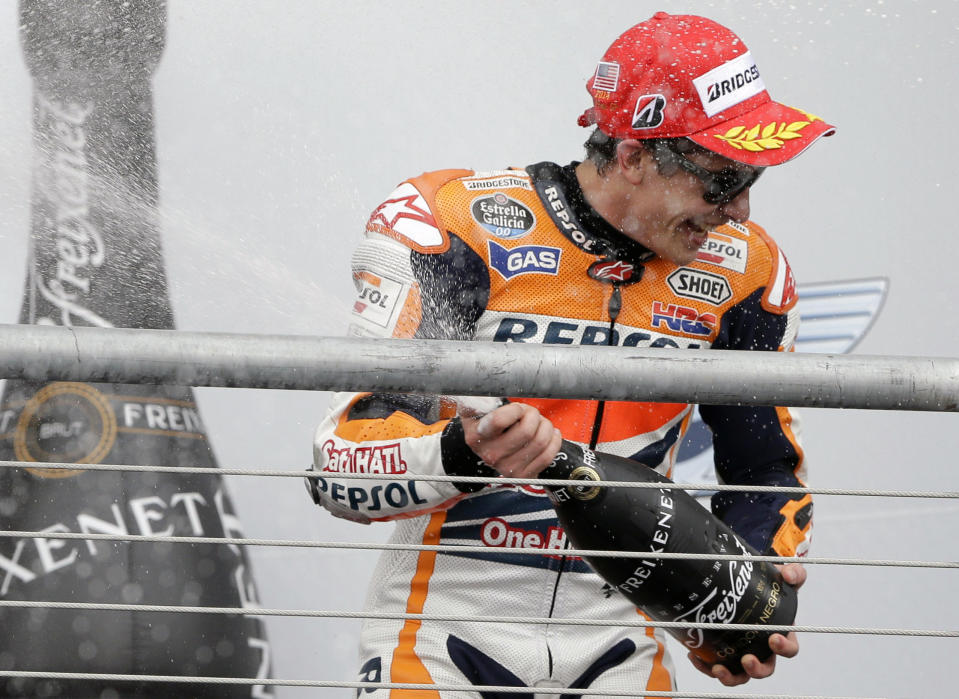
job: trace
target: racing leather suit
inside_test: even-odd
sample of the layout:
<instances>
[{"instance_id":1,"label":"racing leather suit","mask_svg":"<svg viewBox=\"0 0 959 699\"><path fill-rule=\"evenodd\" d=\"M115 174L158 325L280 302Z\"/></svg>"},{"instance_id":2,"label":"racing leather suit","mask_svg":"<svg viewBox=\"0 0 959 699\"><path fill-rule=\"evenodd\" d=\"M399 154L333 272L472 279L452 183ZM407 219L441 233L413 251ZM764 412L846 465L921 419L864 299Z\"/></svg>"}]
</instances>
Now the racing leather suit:
<instances>
[{"instance_id":1,"label":"racing leather suit","mask_svg":"<svg viewBox=\"0 0 959 699\"><path fill-rule=\"evenodd\" d=\"M680 268L616 231L587 204L571 166L542 163L525 169L477 173L466 170L435 171L403 182L372 214L352 261L356 294L350 333L356 336L634 346L664 349L713 348L790 351L798 328L794 281L785 256L758 225L730 223L710 233L695 262ZM361 680L451 685L570 686L642 691L675 689L662 630L615 625L563 626L562 619L643 620L638 611L575 556L565 555L566 539L542 488L391 479L390 474L490 475L467 447L452 403L441 397L363 393L336 395L315 436L314 468L322 473L381 473L377 479L311 478L313 498L336 515L363 522L395 520L394 543L479 546L483 552L386 551L380 559L367 599L367 611L456 615L470 621L368 619L362 633ZM693 409L692 405L516 398L537 407L570 440L645 463L668 476ZM701 415L713 432L717 474L726 483L796 486L804 476L796 414L784 407L701 406ZM712 510L762 553L804 554L812 525L810 497L722 492L713 497ZM363 696L463 697L434 690L363 690ZM490 617L549 619L551 623L488 623ZM502 547L541 548L541 555L506 554Z\"/></svg>"}]
</instances>

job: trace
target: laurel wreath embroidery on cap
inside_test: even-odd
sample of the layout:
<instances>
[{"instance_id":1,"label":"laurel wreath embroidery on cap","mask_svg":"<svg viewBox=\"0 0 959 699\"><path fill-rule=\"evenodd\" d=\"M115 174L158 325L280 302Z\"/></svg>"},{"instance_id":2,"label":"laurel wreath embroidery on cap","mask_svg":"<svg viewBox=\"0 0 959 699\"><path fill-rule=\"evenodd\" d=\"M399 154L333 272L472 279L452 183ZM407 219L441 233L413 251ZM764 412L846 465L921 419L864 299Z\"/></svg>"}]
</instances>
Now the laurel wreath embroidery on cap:
<instances>
[{"instance_id":1,"label":"laurel wreath embroidery on cap","mask_svg":"<svg viewBox=\"0 0 959 699\"><path fill-rule=\"evenodd\" d=\"M738 149L756 152L771 149L777 149L783 146L784 141L802 137L801 131L812 122L809 121L799 121L790 123L782 122L783 123L773 122L763 128L761 123L751 128L744 126L735 126L722 135L716 134L715 137Z\"/></svg>"}]
</instances>

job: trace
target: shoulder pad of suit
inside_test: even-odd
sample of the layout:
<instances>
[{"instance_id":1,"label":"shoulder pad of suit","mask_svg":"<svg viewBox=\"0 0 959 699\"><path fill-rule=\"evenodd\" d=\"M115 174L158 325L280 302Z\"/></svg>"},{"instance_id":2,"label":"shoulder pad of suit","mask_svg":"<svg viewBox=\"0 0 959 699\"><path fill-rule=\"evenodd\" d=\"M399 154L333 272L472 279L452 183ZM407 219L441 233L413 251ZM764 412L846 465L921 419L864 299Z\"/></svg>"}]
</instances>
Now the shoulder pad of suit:
<instances>
[{"instance_id":1,"label":"shoulder pad of suit","mask_svg":"<svg viewBox=\"0 0 959 699\"><path fill-rule=\"evenodd\" d=\"M398 240L416 251L426 253L443 252L449 248L449 239L438 213L436 205L436 194L442 186L453 180L472 175L474 171L450 169L425 173L402 182L372 213L366 225L367 232L383 234Z\"/></svg>"},{"instance_id":2,"label":"shoulder pad of suit","mask_svg":"<svg viewBox=\"0 0 959 699\"><path fill-rule=\"evenodd\" d=\"M700 254L699 259L712 254L723 255L722 245L728 240L729 251L736 247L748 247L751 255L760 255L768 260L770 272L762 299L763 308L773 313L782 314L794 307L797 301L796 282L787 258L773 238L759 225L751 221L743 223L730 222L716 229Z\"/></svg>"}]
</instances>

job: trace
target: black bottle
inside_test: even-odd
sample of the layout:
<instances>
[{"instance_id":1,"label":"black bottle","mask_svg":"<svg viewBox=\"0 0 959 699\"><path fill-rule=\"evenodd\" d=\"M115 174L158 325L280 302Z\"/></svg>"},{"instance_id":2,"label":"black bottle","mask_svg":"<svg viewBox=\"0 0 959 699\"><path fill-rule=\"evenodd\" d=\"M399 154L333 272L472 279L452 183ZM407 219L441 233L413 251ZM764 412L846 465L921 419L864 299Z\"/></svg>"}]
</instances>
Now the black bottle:
<instances>
[{"instance_id":1,"label":"black bottle","mask_svg":"<svg viewBox=\"0 0 959 699\"><path fill-rule=\"evenodd\" d=\"M46 538L0 538L3 570L0 599L17 600L250 608L250 614L187 614L85 610L0 608L0 669L83 673L269 677L269 647L261 620L255 616L256 592L244 549L233 545L136 543L56 538L59 532L239 537L243 531L219 476L43 469L42 462L66 462L216 467L191 389L182 387L7 381L0 405L0 459L37 462L37 468L0 470L0 526L7 531L49 532ZM151 78L163 51L167 7L162 0L75 2L20 0L21 40L25 61L34 81L34 152L30 255L20 323L168 329L174 328L160 241ZM0 679L0 696L119 697L272 697L269 684L237 685L50 680Z\"/></svg>"},{"instance_id":2,"label":"black bottle","mask_svg":"<svg viewBox=\"0 0 959 699\"><path fill-rule=\"evenodd\" d=\"M667 488L633 488L588 485L595 480L670 483L668 479L642 464L622 457L595 452L565 440L557 457L539 477L574 480L576 485L548 486L549 497L574 549L732 555L758 555L756 551L682 489ZM772 563L746 560L669 559L584 556L597 573L655 621L674 622L791 625L796 615L797 595ZM739 659L748 652L765 661L771 654L767 641L772 632L681 628L667 630L706 663L722 663L735 673L743 671Z\"/></svg>"}]
</instances>

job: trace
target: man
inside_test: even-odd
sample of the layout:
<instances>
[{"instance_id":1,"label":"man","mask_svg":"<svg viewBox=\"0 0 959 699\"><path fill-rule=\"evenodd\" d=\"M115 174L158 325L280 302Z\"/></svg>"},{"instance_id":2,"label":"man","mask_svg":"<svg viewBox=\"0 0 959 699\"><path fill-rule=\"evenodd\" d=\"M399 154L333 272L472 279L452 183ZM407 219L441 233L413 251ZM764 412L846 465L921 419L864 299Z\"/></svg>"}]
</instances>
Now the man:
<instances>
[{"instance_id":1,"label":"man","mask_svg":"<svg viewBox=\"0 0 959 699\"><path fill-rule=\"evenodd\" d=\"M682 348L716 348L788 352L796 335L795 284L784 254L760 227L748 221L750 189L767 166L782 164L834 129L819 118L772 101L747 47L730 30L702 17L658 14L624 33L608 48L587 88L594 101L578 123L596 127L587 141L587 160L563 167L543 162L524 169L481 173L465 170L434 171L403 182L371 216L352 263L357 292L351 331L354 335ZM315 469L329 473L373 473L381 479L312 479L313 498L337 515L364 522L396 520L395 543L447 545L444 551L389 551L381 559L367 600L370 612L457 616L464 621L370 619L363 628L361 678L372 682L589 688L636 692L674 690L673 672L661 630L607 625L563 626L562 619L637 620L638 611L565 548L565 539L542 488L390 479L391 474L534 477L553 460L562 437L645 463L668 475L690 418L692 405L517 399L477 420L443 397L365 393L337 396L315 439ZM702 417L713 430L718 475L728 484L801 485L803 462L796 418L788 408L702 406ZM811 526L811 499L723 492L714 498L713 511L760 551L787 556L805 553ZM730 686L772 674L777 656L793 657L799 649L794 635L773 634L767 662L747 654L740 674L690 658L697 668ZM806 573L796 564L782 567L786 581L800 586ZM544 555L505 554L501 547L543 548ZM439 691L411 692L405 696L448 696ZM491 617L516 618L514 623L483 621ZM514 696L476 690L480 697Z\"/></svg>"}]
</instances>

